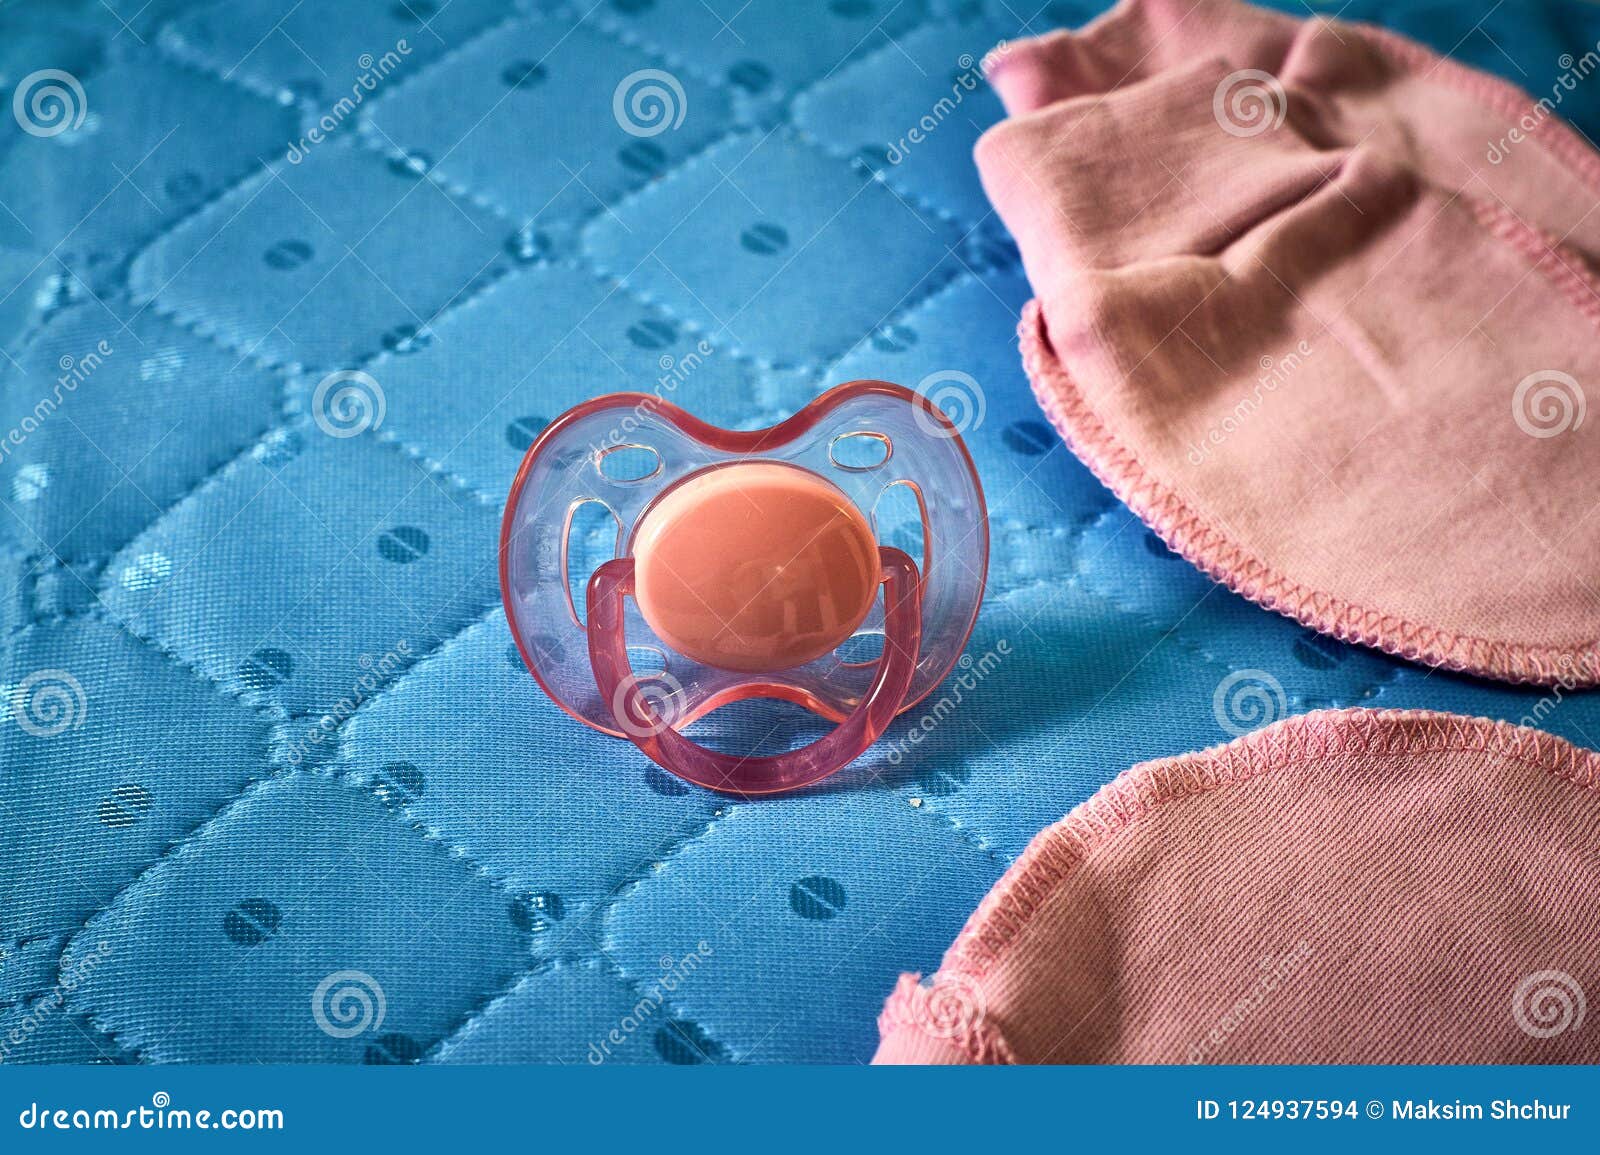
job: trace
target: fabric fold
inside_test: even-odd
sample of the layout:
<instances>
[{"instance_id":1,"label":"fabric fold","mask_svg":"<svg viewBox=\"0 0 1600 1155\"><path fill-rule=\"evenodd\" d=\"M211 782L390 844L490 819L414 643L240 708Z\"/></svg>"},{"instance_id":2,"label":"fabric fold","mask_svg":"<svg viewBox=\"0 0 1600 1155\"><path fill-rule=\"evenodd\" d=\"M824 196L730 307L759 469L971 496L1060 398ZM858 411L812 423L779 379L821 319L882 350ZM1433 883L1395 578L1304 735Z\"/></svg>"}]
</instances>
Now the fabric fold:
<instances>
[{"instance_id":1,"label":"fabric fold","mask_svg":"<svg viewBox=\"0 0 1600 1155\"><path fill-rule=\"evenodd\" d=\"M1012 116L981 139L976 156L989 197L1017 239L1038 301L1021 323L1025 364L1045 410L1077 454L1174 549L1238 592L1328 634L1422 662L1509 681L1579 686L1600 682L1600 473L1600 425L1583 419L1600 374L1600 280L1591 261L1600 247L1600 160L1555 119L1502 167L1473 166L1460 149L1501 123L1514 90L1383 32L1320 20L1303 22L1226 0L1132 0L1083 31L1009 46L988 62Z\"/></svg>"}]
</instances>

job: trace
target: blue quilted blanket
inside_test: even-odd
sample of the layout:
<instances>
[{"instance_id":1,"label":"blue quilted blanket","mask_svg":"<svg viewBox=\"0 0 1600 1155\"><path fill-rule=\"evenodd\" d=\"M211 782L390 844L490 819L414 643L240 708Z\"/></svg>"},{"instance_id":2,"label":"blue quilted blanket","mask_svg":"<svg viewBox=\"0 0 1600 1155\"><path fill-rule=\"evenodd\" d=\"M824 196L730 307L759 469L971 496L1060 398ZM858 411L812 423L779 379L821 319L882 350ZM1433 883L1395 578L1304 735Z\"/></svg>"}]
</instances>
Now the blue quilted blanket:
<instances>
[{"instance_id":1,"label":"blue quilted blanket","mask_svg":"<svg viewBox=\"0 0 1600 1155\"><path fill-rule=\"evenodd\" d=\"M1202 747L1285 713L1332 705L1433 707L1536 724L1589 747L1600 745L1600 695L1508 690L1407 665L1311 634L1216 587L1163 547L1074 460L1039 416L1018 363L1013 327L1029 289L969 161L973 140L1001 114L975 64L994 43L1089 18L1096 4L1031 0L589 0L575 6L506 0L57 1L0 6L0 1061L863 1062L875 1047L875 1014L900 971L931 969L971 909L1033 835L1134 761ZM915 383L951 371L975 381L967 436L990 500L992 583L970 647L976 670L919 744L902 740L920 714L823 788L776 800L733 801L690 788L552 706L517 659L495 586L499 507L520 456L550 417L602 391L658 387L710 422L756 428L794 411L827 385L862 375ZM1600 10L1581 3L1348 2L1339 13L1384 22L1543 95L1600 39ZM1600 79L1565 90L1562 113L1600 133ZM781 743L813 732L794 710L772 706L760 719ZM737 712L695 732L736 742L754 715Z\"/></svg>"}]
</instances>

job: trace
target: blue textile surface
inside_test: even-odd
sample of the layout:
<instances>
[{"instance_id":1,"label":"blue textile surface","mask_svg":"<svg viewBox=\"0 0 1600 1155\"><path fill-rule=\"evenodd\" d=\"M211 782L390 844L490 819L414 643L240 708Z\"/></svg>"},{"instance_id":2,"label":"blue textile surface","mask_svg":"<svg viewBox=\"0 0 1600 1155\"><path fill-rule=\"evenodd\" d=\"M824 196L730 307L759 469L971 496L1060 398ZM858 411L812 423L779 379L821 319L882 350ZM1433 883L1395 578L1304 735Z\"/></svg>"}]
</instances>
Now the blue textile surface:
<instances>
[{"instance_id":1,"label":"blue textile surface","mask_svg":"<svg viewBox=\"0 0 1600 1155\"><path fill-rule=\"evenodd\" d=\"M1031 0L611 0L568 7L528 0L0 2L0 687L0 1061L865 1061L875 1047L875 1013L901 970L930 970L971 909L1033 835L1134 761L1204 747L1275 714L1332 705L1430 707L1535 723L1589 747L1600 745L1600 695L1511 690L1417 668L1316 636L1213 585L1168 551L1086 473L1041 419L1018 364L1013 328L1028 287L969 162L972 142L1001 112L992 95L961 80L994 42L1088 18L1096 4ZM711 349L673 384L673 400L712 422L755 428L790 414L827 385L862 375L915 383L953 369L980 383L983 407L967 434L991 504L992 580L969 653L999 656L922 743L904 741L915 714L850 770L804 795L743 803L691 789L557 710L517 661L495 587L499 507L522 451L549 418L589 395L654 385L703 342ZM1539 93L1600 38L1600 10L1588 5L1352 1L1342 16L1378 20ZM358 369L382 392L382 422L353 436L333 436L325 378ZM664 73L682 121L656 131L615 91L638 72ZM1600 83L1587 81L1562 106L1582 131L1600 135ZM1233 717L1218 692L1252 686L1266 716ZM64 132L32 95L51 83L66 101ZM812 729L777 710L781 736L801 741ZM740 717L703 724L737 742ZM899 144L926 115L938 117L924 139Z\"/></svg>"}]
</instances>

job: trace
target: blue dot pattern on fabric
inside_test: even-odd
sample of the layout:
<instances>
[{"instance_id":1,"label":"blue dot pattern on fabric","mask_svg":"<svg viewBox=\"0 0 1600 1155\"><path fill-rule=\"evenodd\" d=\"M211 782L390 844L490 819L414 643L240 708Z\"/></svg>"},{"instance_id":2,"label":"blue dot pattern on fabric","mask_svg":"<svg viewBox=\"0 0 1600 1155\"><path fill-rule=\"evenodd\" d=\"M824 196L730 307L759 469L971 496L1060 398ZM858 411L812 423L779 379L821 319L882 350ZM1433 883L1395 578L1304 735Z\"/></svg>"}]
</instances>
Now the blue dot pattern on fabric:
<instances>
[{"instance_id":1,"label":"blue dot pattern on fabric","mask_svg":"<svg viewBox=\"0 0 1600 1155\"><path fill-rule=\"evenodd\" d=\"M866 1060L882 1001L901 971L932 969L968 914L1033 836L1134 761L1199 748L1280 714L1333 705L1427 707L1533 723L1589 747L1600 745L1600 695L1513 690L1418 668L1308 632L1213 585L1113 500L1049 427L1018 365L1014 327L1030 289L969 161L973 142L1001 113L977 66L993 45L1097 14L1094 0L1020 6L974 0L476 2L168 0L148 5L8 4L0 76L60 67L82 83L82 123L49 136L0 128L0 807L0 1059L5 1062L694 1063ZM975 457L991 510L988 594L962 666L849 770L798 797L729 800L693 788L563 714L530 678L501 611L496 572L500 506L521 456L557 414L608 390L655 392L714 424L757 429L852 377L936 389ZM1381 21L1541 93L1563 53L1600 39L1600 9L1558 1L1501 9L1355 0L1341 15ZM733 748L814 737L816 720L779 706L718 711L694 731ZM919 552L919 517L886 502L881 538ZM1560 110L1600 137L1600 89L1581 88ZM561 650L555 630L524 639L533 650ZM65 992L60 1011L41 1020L30 1009Z\"/></svg>"}]
</instances>

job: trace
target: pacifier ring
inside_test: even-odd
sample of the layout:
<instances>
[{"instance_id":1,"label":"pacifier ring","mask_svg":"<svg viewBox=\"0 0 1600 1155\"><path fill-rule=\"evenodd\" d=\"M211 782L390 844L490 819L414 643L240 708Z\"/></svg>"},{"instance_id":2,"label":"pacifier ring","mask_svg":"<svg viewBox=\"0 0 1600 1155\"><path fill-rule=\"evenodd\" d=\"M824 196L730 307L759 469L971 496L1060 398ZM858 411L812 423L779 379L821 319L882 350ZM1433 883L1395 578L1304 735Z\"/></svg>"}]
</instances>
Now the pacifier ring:
<instances>
[{"instance_id":1,"label":"pacifier ring","mask_svg":"<svg viewBox=\"0 0 1600 1155\"><path fill-rule=\"evenodd\" d=\"M948 418L922 396L884 381L857 381L833 388L782 424L756 431L719 430L654 394L611 394L580 404L551 423L528 450L511 489L502 526L500 568L508 624L525 663L552 700L584 724L631 741L660 767L702 787L744 795L791 790L816 782L861 756L900 712L915 704L948 675L971 633L984 587L989 548L983 493L966 448ZM753 697L789 700L838 725L825 737L784 754L742 756L706 749L682 730L722 705ZM574 571L577 515L598 508L615 554L587 574ZM892 511L908 503L915 509L894 525Z\"/></svg>"}]
</instances>

